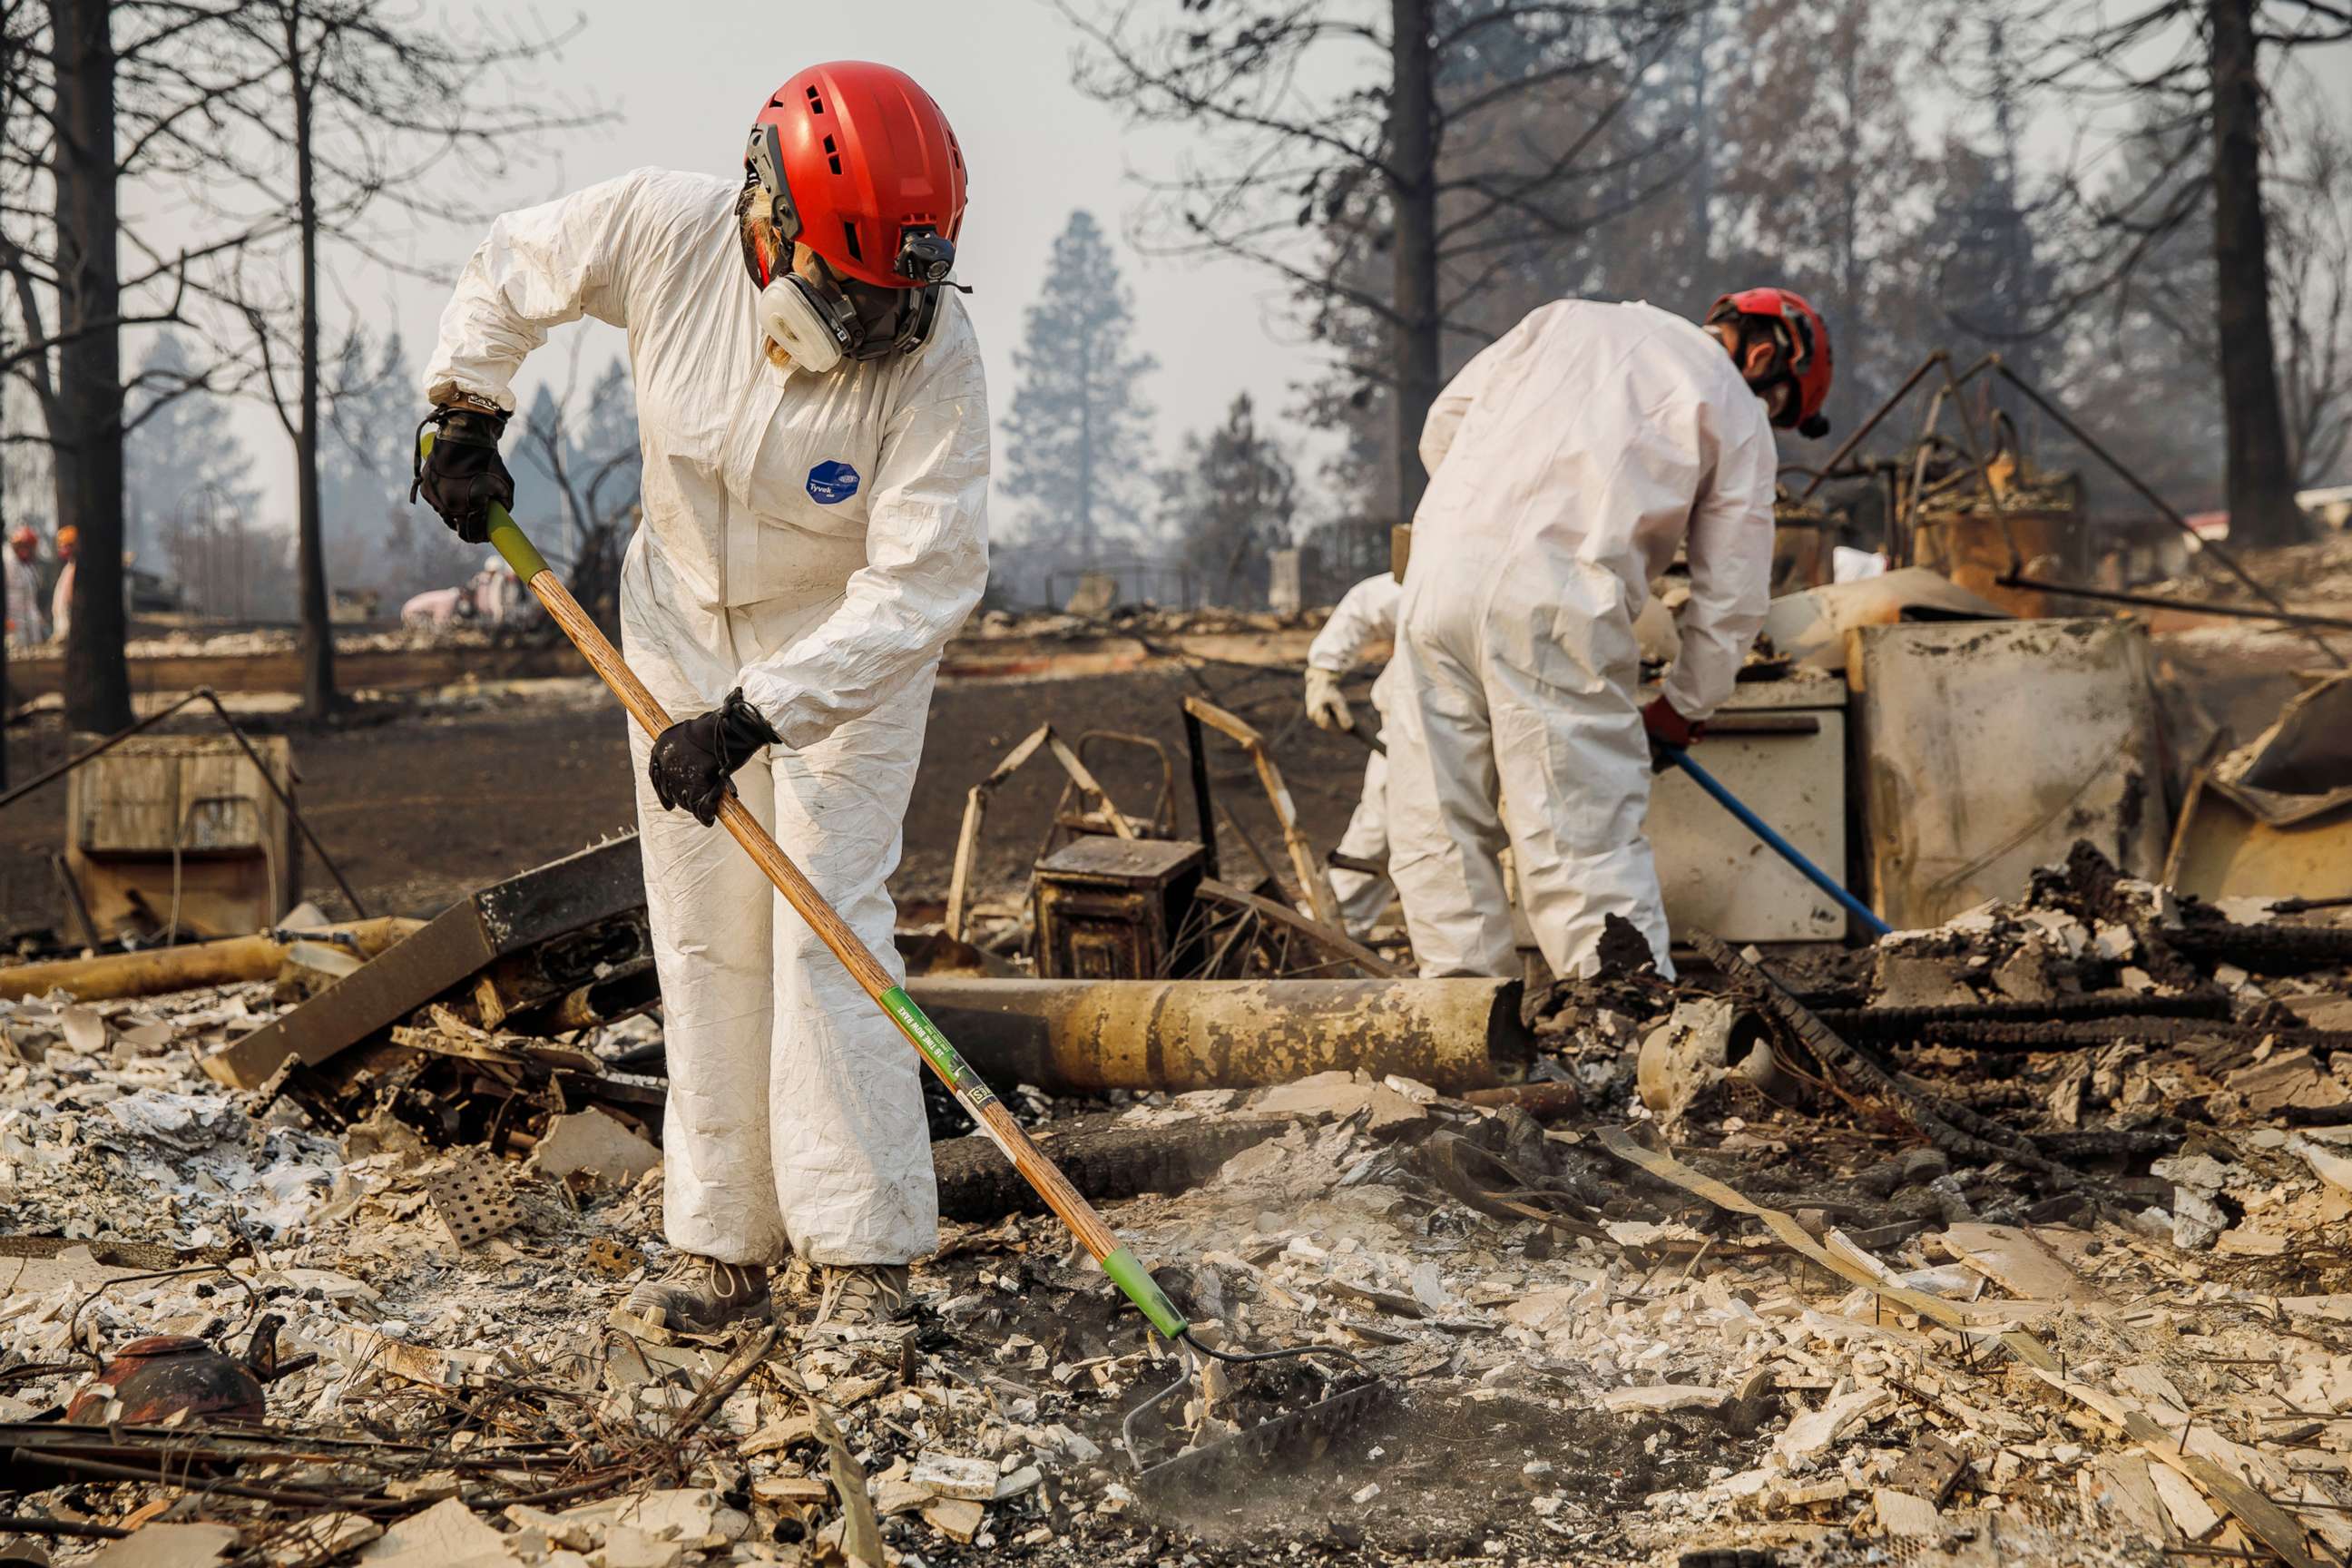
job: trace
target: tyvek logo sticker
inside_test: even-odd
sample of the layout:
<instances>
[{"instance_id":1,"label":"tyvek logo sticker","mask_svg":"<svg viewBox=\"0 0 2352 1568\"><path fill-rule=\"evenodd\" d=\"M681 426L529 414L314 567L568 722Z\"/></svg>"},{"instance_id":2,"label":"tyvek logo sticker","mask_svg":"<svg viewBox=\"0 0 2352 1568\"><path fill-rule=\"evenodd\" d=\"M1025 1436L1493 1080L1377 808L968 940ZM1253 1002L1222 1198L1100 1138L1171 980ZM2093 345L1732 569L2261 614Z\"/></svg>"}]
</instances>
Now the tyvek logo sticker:
<instances>
[{"instance_id":1,"label":"tyvek logo sticker","mask_svg":"<svg viewBox=\"0 0 2352 1568\"><path fill-rule=\"evenodd\" d=\"M837 460L826 460L816 465L809 471L806 481L807 494L820 505L835 505L856 495L861 482L859 474L850 464Z\"/></svg>"}]
</instances>

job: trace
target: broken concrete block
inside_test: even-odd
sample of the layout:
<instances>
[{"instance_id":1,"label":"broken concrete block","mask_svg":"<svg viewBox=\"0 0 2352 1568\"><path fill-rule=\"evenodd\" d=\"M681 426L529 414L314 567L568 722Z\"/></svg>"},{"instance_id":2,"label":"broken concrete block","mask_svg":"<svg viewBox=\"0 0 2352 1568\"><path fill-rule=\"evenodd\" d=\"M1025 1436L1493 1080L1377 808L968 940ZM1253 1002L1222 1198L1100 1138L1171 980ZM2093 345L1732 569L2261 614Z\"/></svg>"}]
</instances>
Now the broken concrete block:
<instances>
[{"instance_id":1,"label":"broken concrete block","mask_svg":"<svg viewBox=\"0 0 2352 1568\"><path fill-rule=\"evenodd\" d=\"M502 1515L520 1531L534 1532L554 1546L582 1552L591 1550L595 1543L595 1536L585 1521L567 1519L527 1505L516 1504L504 1509Z\"/></svg>"},{"instance_id":2,"label":"broken concrete block","mask_svg":"<svg viewBox=\"0 0 2352 1568\"><path fill-rule=\"evenodd\" d=\"M999 1473L994 1461L927 1450L920 1453L908 1473L907 1479L940 1497L988 1500L994 1497Z\"/></svg>"},{"instance_id":3,"label":"broken concrete block","mask_svg":"<svg viewBox=\"0 0 2352 1568\"><path fill-rule=\"evenodd\" d=\"M2259 1116L2274 1114L2290 1107L2311 1108L2339 1106L2352 1102L2352 1095L2306 1048L2278 1053L2268 1059L2225 1074L2223 1085L2244 1099L2251 1112Z\"/></svg>"},{"instance_id":4,"label":"broken concrete block","mask_svg":"<svg viewBox=\"0 0 2352 1568\"><path fill-rule=\"evenodd\" d=\"M741 1443L737 1451L740 1457L750 1458L787 1448L796 1443L815 1438L819 1430L815 1418L805 1414L797 1414L763 1426Z\"/></svg>"},{"instance_id":5,"label":"broken concrete block","mask_svg":"<svg viewBox=\"0 0 2352 1568\"><path fill-rule=\"evenodd\" d=\"M1076 1464L1090 1465L1101 1459L1103 1451L1098 1445L1066 1425L1056 1423L1045 1428L1046 1436L1063 1458Z\"/></svg>"},{"instance_id":6,"label":"broken concrete block","mask_svg":"<svg viewBox=\"0 0 2352 1568\"><path fill-rule=\"evenodd\" d=\"M2285 1146L2287 1152L2303 1158L2316 1175L2332 1186L2347 1193L2352 1193L2352 1159L2325 1148L2305 1137L2296 1135L2290 1137Z\"/></svg>"},{"instance_id":7,"label":"broken concrete block","mask_svg":"<svg viewBox=\"0 0 2352 1568\"><path fill-rule=\"evenodd\" d=\"M1993 969L1991 975L1993 986L2002 996L2020 1002L2041 1004L2051 1002L2057 994L2051 973L2051 954L2048 947L2037 941L2029 941L2018 946Z\"/></svg>"},{"instance_id":8,"label":"broken concrete block","mask_svg":"<svg viewBox=\"0 0 2352 1568\"><path fill-rule=\"evenodd\" d=\"M1883 947L1875 954L1871 1004L1880 1007L1910 1007L1975 1004L1982 999L1961 977L1957 960L1939 956L1910 954Z\"/></svg>"},{"instance_id":9,"label":"broken concrete block","mask_svg":"<svg viewBox=\"0 0 2352 1568\"><path fill-rule=\"evenodd\" d=\"M1584 1292L1581 1289L1563 1288L1536 1292L1513 1302L1504 1310L1504 1318L1515 1324L1541 1333L1565 1319Z\"/></svg>"},{"instance_id":10,"label":"broken concrete block","mask_svg":"<svg viewBox=\"0 0 2352 1568\"><path fill-rule=\"evenodd\" d=\"M603 1568L675 1568L685 1550L677 1541L662 1539L628 1525L614 1524L606 1530L603 1547L590 1560Z\"/></svg>"},{"instance_id":11,"label":"broken concrete block","mask_svg":"<svg viewBox=\"0 0 2352 1568\"><path fill-rule=\"evenodd\" d=\"M661 1164L661 1150L599 1108L591 1107L581 1112L554 1117L532 1154L533 1166L541 1173L562 1180L577 1174L587 1176L599 1185L624 1189Z\"/></svg>"},{"instance_id":12,"label":"broken concrete block","mask_svg":"<svg viewBox=\"0 0 2352 1568\"><path fill-rule=\"evenodd\" d=\"M2220 1524L2221 1518L2194 1482L2165 1464L2152 1465L2148 1476L2158 1497L2185 1540L2200 1541Z\"/></svg>"},{"instance_id":13,"label":"broken concrete block","mask_svg":"<svg viewBox=\"0 0 2352 1568\"><path fill-rule=\"evenodd\" d=\"M2103 1294L2067 1266L2053 1250L2022 1227L1969 1222L1949 1226L1937 1239L1948 1254L1981 1273L2011 1296L2024 1300L2067 1302L2088 1307L2106 1304ZM2163 1220L2165 1233L2170 1233L2169 1215Z\"/></svg>"},{"instance_id":14,"label":"broken concrete block","mask_svg":"<svg viewBox=\"0 0 2352 1568\"><path fill-rule=\"evenodd\" d=\"M1371 1080L1365 1073L1333 1069L1264 1090L1251 1103L1251 1110L1268 1115L1289 1115L1342 1120L1369 1110L1366 1131L1382 1135L1426 1121L1427 1110L1395 1089Z\"/></svg>"},{"instance_id":15,"label":"broken concrete block","mask_svg":"<svg viewBox=\"0 0 2352 1568\"><path fill-rule=\"evenodd\" d=\"M195 1523L150 1523L108 1544L90 1560L91 1568L207 1568L237 1544L238 1531L235 1525L199 1522Z\"/></svg>"},{"instance_id":16,"label":"broken concrete block","mask_svg":"<svg viewBox=\"0 0 2352 1568\"><path fill-rule=\"evenodd\" d=\"M1670 1384L1666 1384L1623 1386L1604 1391L1601 1396L1602 1408L1617 1413L1638 1412L1662 1413L1685 1410L1717 1410L1731 1401L1730 1390L1715 1387Z\"/></svg>"},{"instance_id":17,"label":"broken concrete block","mask_svg":"<svg viewBox=\"0 0 2352 1568\"><path fill-rule=\"evenodd\" d=\"M1888 1534L1895 1536L1929 1536L1940 1533L1942 1527L1941 1515L1936 1505L1927 1500L1888 1488L1879 1488L1874 1491L1874 1505L1881 1529Z\"/></svg>"},{"instance_id":18,"label":"broken concrete block","mask_svg":"<svg viewBox=\"0 0 2352 1568\"><path fill-rule=\"evenodd\" d=\"M2304 1026L2332 1031L2352 1030L2352 997L2339 994L2320 994L2309 996L2284 998L2284 1005L2299 1016Z\"/></svg>"},{"instance_id":19,"label":"broken concrete block","mask_svg":"<svg viewBox=\"0 0 2352 1568\"><path fill-rule=\"evenodd\" d=\"M1802 1412L1793 1417L1774 1446L1790 1459L1809 1458L1825 1451L1840 1438L1895 1406L1895 1394L1882 1385L1866 1384L1832 1397L1818 1409Z\"/></svg>"},{"instance_id":20,"label":"broken concrete block","mask_svg":"<svg viewBox=\"0 0 2352 1568\"><path fill-rule=\"evenodd\" d=\"M2210 1247L2231 1221L2210 1194L2185 1186L2175 1186L2171 1232L2173 1246L2184 1251L2200 1251Z\"/></svg>"},{"instance_id":21,"label":"broken concrete block","mask_svg":"<svg viewBox=\"0 0 2352 1568\"><path fill-rule=\"evenodd\" d=\"M982 1502L955 1498L934 1498L921 1507L920 1515L926 1522L960 1543L970 1544L981 1531L985 1521L986 1508Z\"/></svg>"},{"instance_id":22,"label":"broken concrete block","mask_svg":"<svg viewBox=\"0 0 2352 1568\"><path fill-rule=\"evenodd\" d=\"M661 1489L620 1497L564 1510L558 1518L565 1521L606 1527L624 1526L653 1535L671 1537L697 1546L713 1536L728 1541L742 1537L750 1530L749 1517L725 1504L717 1492L707 1489L684 1488Z\"/></svg>"},{"instance_id":23,"label":"broken concrete block","mask_svg":"<svg viewBox=\"0 0 2352 1568\"><path fill-rule=\"evenodd\" d=\"M383 1534L362 1550L357 1562L371 1568L458 1568L462 1565L504 1565L514 1562L509 1540L483 1521L456 1498L446 1498L421 1512L408 1516L387 1527Z\"/></svg>"},{"instance_id":24,"label":"broken concrete block","mask_svg":"<svg viewBox=\"0 0 2352 1568\"><path fill-rule=\"evenodd\" d=\"M869 1489L877 1516L887 1517L919 1509L936 1496L929 1488L915 1483L904 1477L886 1477L876 1479Z\"/></svg>"}]
</instances>

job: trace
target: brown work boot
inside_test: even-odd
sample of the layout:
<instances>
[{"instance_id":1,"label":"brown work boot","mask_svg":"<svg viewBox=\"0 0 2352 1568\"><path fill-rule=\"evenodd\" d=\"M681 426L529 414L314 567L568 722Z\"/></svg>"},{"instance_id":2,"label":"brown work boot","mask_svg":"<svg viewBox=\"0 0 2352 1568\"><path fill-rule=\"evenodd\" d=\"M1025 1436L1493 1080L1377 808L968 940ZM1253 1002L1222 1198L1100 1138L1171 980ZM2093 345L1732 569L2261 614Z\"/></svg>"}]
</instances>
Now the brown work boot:
<instances>
[{"instance_id":1,"label":"brown work boot","mask_svg":"<svg viewBox=\"0 0 2352 1568\"><path fill-rule=\"evenodd\" d=\"M733 1324L767 1314L770 1303L768 1271L764 1266L729 1264L705 1256L677 1251L662 1276L640 1281L614 1314L676 1333L715 1334Z\"/></svg>"},{"instance_id":2,"label":"brown work boot","mask_svg":"<svg viewBox=\"0 0 2352 1568\"><path fill-rule=\"evenodd\" d=\"M819 1268L818 1304L805 1332L806 1337L848 1341L864 1338L894 1326L908 1314L909 1268L902 1265L826 1266Z\"/></svg>"}]
</instances>

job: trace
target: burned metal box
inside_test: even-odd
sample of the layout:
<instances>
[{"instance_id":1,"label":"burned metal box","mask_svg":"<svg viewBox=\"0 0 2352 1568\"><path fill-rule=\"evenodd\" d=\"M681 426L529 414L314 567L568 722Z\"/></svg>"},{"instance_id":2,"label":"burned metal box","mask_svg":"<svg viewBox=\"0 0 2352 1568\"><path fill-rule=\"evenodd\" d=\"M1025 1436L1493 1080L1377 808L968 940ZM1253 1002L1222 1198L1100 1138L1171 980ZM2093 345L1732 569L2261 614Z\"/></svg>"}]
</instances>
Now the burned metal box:
<instances>
[{"instance_id":1,"label":"burned metal box","mask_svg":"<svg viewBox=\"0 0 2352 1568\"><path fill-rule=\"evenodd\" d=\"M1846 688L1832 677L1807 671L1786 679L1740 684L1712 722L1700 755L1706 769L1833 878L1843 880L1847 864ZM1841 907L1790 867L1677 768L1656 777L1644 826L1654 849L1669 928L1677 939L1702 929L1735 943L1832 942L1844 935L1848 920Z\"/></svg>"},{"instance_id":2,"label":"burned metal box","mask_svg":"<svg viewBox=\"0 0 2352 1568\"><path fill-rule=\"evenodd\" d=\"M1183 921L1202 876L1204 855L1198 843L1090 836L1078 838L1036 863L1034 904L1037 973L1048 979L1143 980L1167 977L1174 969Z\"/></svg>"},{"instance_id":3,"label":"burned metal box","mask_svg":"<svg viewBox=\"0 0 2352 1568\"><path fill-rule=\"evenodd\" d=\"M267 930L299 897L299 868L291 821L270 782L232 736L137 737L96 758L68 778L67 868L98 939L131 931L151 937L164 930L210 938ZM291 791L294 773L288 741L270 735L255 742L278 787Z\"/></svg>"}]
</instances>

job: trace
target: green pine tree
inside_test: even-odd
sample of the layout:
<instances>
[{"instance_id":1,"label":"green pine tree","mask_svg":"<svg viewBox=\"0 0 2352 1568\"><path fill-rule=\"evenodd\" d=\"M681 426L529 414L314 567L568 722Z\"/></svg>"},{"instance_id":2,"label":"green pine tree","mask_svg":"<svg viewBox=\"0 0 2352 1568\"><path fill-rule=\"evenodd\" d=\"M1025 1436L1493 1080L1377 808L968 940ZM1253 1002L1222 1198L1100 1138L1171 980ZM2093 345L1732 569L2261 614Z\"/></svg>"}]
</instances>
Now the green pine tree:
<instances>
[{"instance_id":1,"label":"green pine tree","mask_svg":"<svg viewBox=\"0 0 2352 1568\"><path fill-rule=\"evenodd\" d=\"M1133 299L1119 279L1116 252L1091 213L1076 210L1053 246L1045 289L1027 311L1024 342L1014 359L1021 376L1008 419L1008 496L1024 503L1025 541L1045 547L1041 564L1094 564L1110 543L1139 543L1149 468L1151 409L1141 395L1140 381L1157 363L1129 347Z\"/></svg>"}]
</instances>

